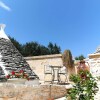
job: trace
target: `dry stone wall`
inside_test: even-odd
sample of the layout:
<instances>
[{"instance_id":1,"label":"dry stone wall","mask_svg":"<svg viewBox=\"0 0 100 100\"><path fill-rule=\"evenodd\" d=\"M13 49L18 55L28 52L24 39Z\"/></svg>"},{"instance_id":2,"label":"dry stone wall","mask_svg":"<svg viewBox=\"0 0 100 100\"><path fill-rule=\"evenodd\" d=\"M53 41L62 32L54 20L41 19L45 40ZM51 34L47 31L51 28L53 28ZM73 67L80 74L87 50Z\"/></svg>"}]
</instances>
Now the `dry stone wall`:
<instances>
[{"instance_id":1,"label":"dry stone wall","mask_svg":"<svg viewBox=\"0 0 100 100\"><path fill-rule=\"evenodd\" d=\"M12 71L12 70L16 72L19 72L19 70L24 70L26 74L27 73L31 79L38 78L37 76L32 70L29 66L28 64L23 57L11 42L9 39L1 38L0 39L0 67L1 65L0 70L0 76L5 76L5 74L8 75L6 74L10 74L8 73ZM6 73L4 72L8 72Z\"/></svg>"},{"instance_id":2,"label":"dry stone wall","mask_svg":"<svg viewBox=\"0 0 100 100\"><path fill-rule=\"evenodd\" d=\"M21 85L9 84L3 83L5 84L0 84L0 100L47 100L51 97L53 98L57 98L65 96L67 92L66 93L66 88L63 86L56 86L52 85L50 89L50 85L45 85L33 86Z\"/></svg>"}]
</instances>

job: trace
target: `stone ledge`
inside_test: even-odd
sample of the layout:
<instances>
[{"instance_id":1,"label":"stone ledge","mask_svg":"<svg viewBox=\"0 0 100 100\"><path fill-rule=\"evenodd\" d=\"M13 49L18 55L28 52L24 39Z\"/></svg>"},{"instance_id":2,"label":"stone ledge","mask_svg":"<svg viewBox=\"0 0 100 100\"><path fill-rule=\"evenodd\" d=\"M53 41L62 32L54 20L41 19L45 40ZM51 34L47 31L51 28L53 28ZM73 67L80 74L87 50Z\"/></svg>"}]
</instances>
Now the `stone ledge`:
<instances>
[{"instance_id":1,"label":"stone ledge","mask_svg":"<svg viewBox=\"0 0 100 100\"><path fill-rule=\"evenodd\" d=\"M45 59L58 58L62 58L62 54L55 54L53 55L48 55L36 56L28 57L24 57L25 60L38 60Z\"/></svg>"},{"instance_id":2,"label":"stone ledge","mask_svg":"<svg viewBox=\"0 0 100 100\"><path fill-rule=\"evenodd\" d=\"M4 83L0 83L0 100L47 100L51 97L54 98L59 98L65 96L67 92L65 86L51 85L52 86L48 85L39 85L35 86L29 85L20 85L12 84Z\"/></svg>"},{"instance_id":3,"label":"stone ledge","mask_svg":"<svg viewBox=\"0 0 100 100\"><path fill-rule=\"evenodd\" d=\"M95 53L97 54L89 54L88 56L90 59L95 58L100 58L100 53Z\"/></svg>"}]
</instances>

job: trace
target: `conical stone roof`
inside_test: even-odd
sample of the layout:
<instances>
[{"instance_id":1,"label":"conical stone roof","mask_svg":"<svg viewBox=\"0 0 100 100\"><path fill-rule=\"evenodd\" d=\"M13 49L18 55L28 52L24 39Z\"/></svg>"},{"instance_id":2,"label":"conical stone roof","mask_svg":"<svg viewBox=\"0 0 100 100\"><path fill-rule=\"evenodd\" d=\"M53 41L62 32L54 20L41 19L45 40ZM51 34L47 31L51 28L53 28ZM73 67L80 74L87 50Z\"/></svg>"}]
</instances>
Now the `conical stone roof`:
<instances>
[{"instance_id":1,"label":"conical stone roof","mask_svg":"<svg viewBox=\"0 0 100 100\"><path fill-rule=\"evenodd\" d=\"M98 46L95 53L100 53L100 46Z\"/></svg>"},{"instance_id":2,"label":"conical stone roof","mask_svg":"<svg viewBox=\"0 0 100 100\"><path fill-rule=\"evenodd\" d=\"M15 71L15 72L19 72L19 70L24 70L24 72L28 74L30 78L31 79L35 79L39 77L32 71L32 70L28 64L23 57L16 48L7 36L4 31L4 29L5 25L3 24L1 25L0 26L0 77L2 77L8 75L10 72Z\"/></svg>"}]
</instances>

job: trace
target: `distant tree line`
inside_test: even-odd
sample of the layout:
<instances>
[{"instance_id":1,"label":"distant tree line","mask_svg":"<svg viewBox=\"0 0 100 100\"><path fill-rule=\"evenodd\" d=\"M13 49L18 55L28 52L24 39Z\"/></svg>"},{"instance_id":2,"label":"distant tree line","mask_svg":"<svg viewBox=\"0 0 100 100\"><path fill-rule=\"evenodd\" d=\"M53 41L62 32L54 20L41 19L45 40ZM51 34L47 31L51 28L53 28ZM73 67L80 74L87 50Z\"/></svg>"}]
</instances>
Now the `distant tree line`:
<instances>
[{"instance_id":1,"label":"distant tree line","mask_svg":"<svg viewBox=\"0 0 100 100\"><path fill-rule=\"evenodd\" d=\"M31 56L47 55L53 54L57 54L61 53L61 50L60 45L59 47L56 43L54 44L50 42L47 47L36 42L31 41L33 42L28 42L24 44L19 43L17 40L9 36L9 37L11 41L14 45L24 57Z\"/></svg>"},{"instance_id":2,"label":"distant tree line","mask_svg":"<svg viewBox=\"0 0 100 100\"><path fill-rule=\"evenodd\" d=\"M84 55L80 54L82 55L75 57L75 60L84 60L85 59Z\"/></svg>"}]
</instances>

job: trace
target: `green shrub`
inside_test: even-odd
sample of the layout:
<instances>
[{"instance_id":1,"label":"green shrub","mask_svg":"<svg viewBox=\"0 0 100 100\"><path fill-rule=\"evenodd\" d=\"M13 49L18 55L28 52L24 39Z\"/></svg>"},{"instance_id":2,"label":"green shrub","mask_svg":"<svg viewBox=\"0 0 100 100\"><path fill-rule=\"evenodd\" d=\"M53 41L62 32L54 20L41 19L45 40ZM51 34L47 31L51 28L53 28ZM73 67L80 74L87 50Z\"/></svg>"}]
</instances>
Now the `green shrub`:
<instances>
[{"instance_id":1,"label":"green shrub","mask_svg":"<svg viewBox=\"0 0 100 100\"><path fill-rule=\"evenodd\" d=\"M94 96L96 93L98 89L97 84L95 80L92 76L90 72L89 71L85 71L81 70L78 75L71 75L71 78L70 76L71 81L73 81L75 83L73 87L73 88L70 89L67 94L67 99L68 97L72 100L94 100Z\"/></svg>"}]
</instances>

